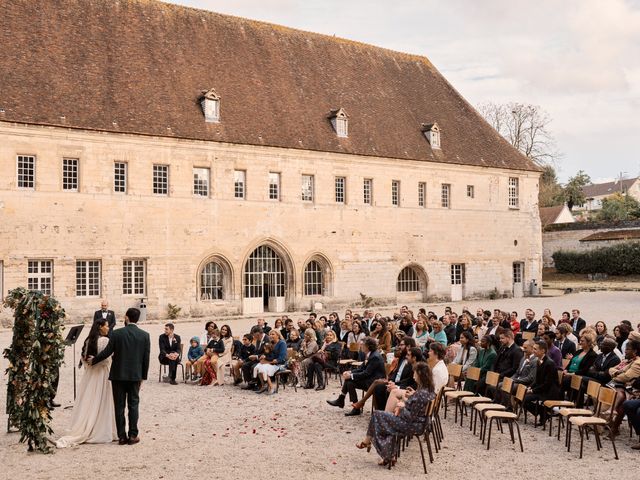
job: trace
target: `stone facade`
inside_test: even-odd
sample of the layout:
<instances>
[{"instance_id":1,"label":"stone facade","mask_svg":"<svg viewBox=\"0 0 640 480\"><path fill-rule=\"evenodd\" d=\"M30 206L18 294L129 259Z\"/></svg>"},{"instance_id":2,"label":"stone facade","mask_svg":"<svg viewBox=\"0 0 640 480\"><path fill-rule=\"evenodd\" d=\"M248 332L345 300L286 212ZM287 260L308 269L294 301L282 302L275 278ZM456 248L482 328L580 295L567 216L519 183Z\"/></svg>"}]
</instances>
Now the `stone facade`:
<instances>
[{"instance_id":1,"label":"stone facade","mask_svg":"<svg viewBox=\"0 0 640 480\"><path fill-rule=\"evenodd\" d=\"M53 259L53 293L68 311L73 322L86 320L99 305L98 297L78 297L76 289L76 260L101 260L100 292L118 312L146 297L150 317L165 317L167 303L176 304L192 316L249 312L243 289L245 264L253 249L268 244L283 261L286 294L278 310L304 309L319 301L329 307L358 300L361 293L383 301L418 301L452 297L451 264L464 264L463 297L484 295L495 289L508 294L513 292L513 262L524 262L522 284L541 278L542 246L537 202L538 172L244 145L23 125L0 121L0 251L2 292L27 283L29 259ZM213 258L223 269L224 300L200 300L200 269ZM123 261L127 259L146 260L145 295L123 295ZM23 153L36 156L35 189L17 188L16 158ZM317 259L323 270L323 296L304 296L304 268L311 259ZM62 158L79 158L79 192L62 191ZM193 167L210 167L211 188L208 199L193 196ZM169 195L153 195L152 174L153 164L169 165ZM410 265L419 277L419 292L397 293L398 272ZM127 194L114 193L114 164L127 162ZM301 175L314 175L314 202L301 201ZM269 200L268 172L281 173L281 200ZM246 171L246 199L234 198L234 170ZM508 177L519 178L519 208L508 208ZM346 177L346 204L335 203L334 177ZM373 179L372 206L363 203L363 181ZM451 184L451 207L441 207L441 184ZM400 206L392 206L391 180L400 180ZM418 207L418 182L426 182L426 206ZM474 185L474 198L467 197L467 185Z\"/></svg>"}]
</instances>

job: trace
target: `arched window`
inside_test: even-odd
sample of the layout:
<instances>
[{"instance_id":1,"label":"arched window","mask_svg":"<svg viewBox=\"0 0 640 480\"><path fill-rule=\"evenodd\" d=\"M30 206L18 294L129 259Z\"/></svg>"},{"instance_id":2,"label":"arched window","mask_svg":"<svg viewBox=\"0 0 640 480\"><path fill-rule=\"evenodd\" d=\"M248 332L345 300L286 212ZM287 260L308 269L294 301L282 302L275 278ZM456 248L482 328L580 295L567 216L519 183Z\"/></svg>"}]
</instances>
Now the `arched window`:
<instances>
[{"instance_id":1,"label":"arched window","mask_svg":"<svg viewBox=\"0 0 640 480\"><path fill-rule=\"evenodd\" d=\"M405 267L400 273L397 280L397 292L418 292L420 289L420 283L419 278L417 272L413 268L409 267Z\"/></svg>"},{"instance_id":2,"label":"arched window","mask_svg":"<svg viewBox=\"0 0 640 480\"><path fill-rule=\"evenodd\" d=\"M304 272L304 295L322 295L324 287L324 274L323 269L319 262L315 260L311 260L306 266Z\"/></svg>"},{"instance_id":3,"label":"arched window","mask_svg":"<svg viewBox=\"0 0 640 480\"><path fill-rule=\"evenodd\" d=\"M223 270L220 264L216 262L208 262L203 268L201 272L200 293L200 300L220 300L224 298L223 279Z\"/></svg>"}]
</instances>

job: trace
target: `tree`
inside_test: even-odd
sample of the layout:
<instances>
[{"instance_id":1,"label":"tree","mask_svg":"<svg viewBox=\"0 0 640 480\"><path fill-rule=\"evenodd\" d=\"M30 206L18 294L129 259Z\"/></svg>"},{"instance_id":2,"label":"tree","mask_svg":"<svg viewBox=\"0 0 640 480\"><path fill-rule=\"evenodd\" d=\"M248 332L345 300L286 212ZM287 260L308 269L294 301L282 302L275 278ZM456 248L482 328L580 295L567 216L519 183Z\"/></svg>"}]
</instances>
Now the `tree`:
<instances>
[{"instance_id":1,"label":"tree","mask_svg":"<svg viewBox=\"0 0 640 480\"><path fill-rule=\"evenodd\" d=\"M552 165L545 165L542 167L543 171L540 177L539 188L539 207L549 207L563 204L565 202L564 197L564 192L562 186L559 184L555 170Z\"/></svg>"},{"instance_id":2,"label":"tree","mask_svg":"<svg viewBox=\"0 0 640 480\"><path fill-rule=\"evenodd\" d=\"M574 176L570 178L564 188L563 195L566 203L570 211L571 211L574 205L583 205L586 200L583 190L585 186L591 183L591 180L588 174L581 170L579 170Z\"/></svg>"},{"instance_id":3,"label":"tree","mask_svg":"<svg viewBox=\"0 0 640 480\"><path fill-rule=\"evenodd\" d=\"M523 154L542 166L554 163L561 156L555 146L555 141L549 129L551 118L548 114L538 106L518 103L497 104L492 102L486 102L478 106L478 110L485 119L490 124L508 141Z\"/></svg>"},{"instance_id":4,"label":"tree","mask_svg":"<svg viewBox=\"0 0 640 480\"><path fill-rule=\"evenodd\" d=\"M640 202L628 194L624 195L617 191L616 193L604 199L602 203L602 208L597 214L596 219L600 221L618 221L631 220L640 218Z\"/></svg>"}]
</instances>

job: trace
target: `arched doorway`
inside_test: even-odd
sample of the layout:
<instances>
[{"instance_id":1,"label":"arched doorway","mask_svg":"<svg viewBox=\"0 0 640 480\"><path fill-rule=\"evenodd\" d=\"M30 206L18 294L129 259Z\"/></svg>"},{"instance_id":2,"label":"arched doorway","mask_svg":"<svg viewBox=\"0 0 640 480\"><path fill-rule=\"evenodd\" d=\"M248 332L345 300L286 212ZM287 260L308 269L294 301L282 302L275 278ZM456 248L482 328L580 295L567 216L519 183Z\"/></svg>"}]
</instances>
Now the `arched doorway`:
<instances>
[{"instance_id":1,"label":"arched doorway","mask_svg":"<svg viewBox=\"0 0 640 480\"><path fill-rule=\"evenodd\" d=\"M243 313L281 312L286 310L287 278L287 274L283 260L275 250L267 245L261 245L252 252L245 263L243 273Z\"/></svg>"}]
</instances>

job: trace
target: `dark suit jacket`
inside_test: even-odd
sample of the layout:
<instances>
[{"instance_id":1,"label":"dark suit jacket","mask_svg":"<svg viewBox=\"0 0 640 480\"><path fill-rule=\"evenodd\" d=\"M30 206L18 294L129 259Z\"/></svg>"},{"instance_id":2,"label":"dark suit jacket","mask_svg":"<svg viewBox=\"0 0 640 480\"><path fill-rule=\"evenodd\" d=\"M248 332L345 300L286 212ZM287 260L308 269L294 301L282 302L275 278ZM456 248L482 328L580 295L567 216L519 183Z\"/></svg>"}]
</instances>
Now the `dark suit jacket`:
<instances>
[{"instance_id":1,"label":"dark suit jacket","mask_svg":"<svg viewBox=\"0 0 640 480\"><path fill-rule=\"evenodd\" d=\"M214 353L219 354L224 353L225 349L224 341L220 338L217 340L211 340L206 347L206 349L211 349Z\"/></svg>"},{"instance_id":2,"label":"dark suit jacket","mask_svg":"<svg viewBox=\"0 0 640 480\"><path fill-rule=\"evenodd\" d=\"M109 327L110 332L112 331L116 324L116 320L115 313L111 310L107 310L107 317L106 317ZM95 322L102 319L102 309L95 311L93 321Z\"/></svg>"},{"instance_id":3,"label":"dark suit jacket","mask_svg":"<svg viewBox=\"0 0 640 480\"><path fill-rule=\"evenodd\" d=\"M180 346L181 340L179 336L174 334L174 340L173 344L169 344L169 336L165 334L161 334L159 337L159 360L161 361L166 358L166 355L172 353L176 353L180 354Z\"/></svg>"},{"instance_id":4,"label":"dark suit jacket","mask_svg":"<svg viewBox=\"0 0 640 480\"><path fill-rule=\"evenodd\" d=\"M407 386L412 386L410 387L415 388L415 382L413 378L413 369L411 364L407 362L405 366L402 371L399 381L397 383L395 380L396 377L401 364L399 361L396 369L395 369L389 373L388 379L396 384L399 388L406 389Z\"/></svg>"},{"instance_id":5,"label":"dark suit jacket","mask_svg":"<svg viewBox=\"0 0 640 480\"><path fill-rule=\"evenodd\" d=\"M265 333L260 341L255 344L255 355L259 356L263 354L264 352L264 348L265 344L270 342L270 340L269 336Z\"/></svg>"},{"instance_id":6,"label":"dark suit jacket","mask_svg":"<svg viewBox=\"0 0 640 480\"><path fill-rule=\"evenodd\" d=\"M456 333L457 325L449 324L444 328L444 332L446 335L448 344L451 344L455 342Z\"/></svg>"},{"instance_id":7,"label":"dark suit jacket","mask_svg":"<svg viewBox=\"0 0 640 480\"><path fill-rule=\"evenodd\" d=\"M541 400L558 399L562 397L562 393L560 387L557 368L552 360L545 356L536 368L536 378L531 388L533 393L541 396Z\"/></svg>"},{"instance_id":8,"label":"dark suit jacket","mask_svg":"<svg viewBox=\"0 0 640 480\"><path fill-rule=\"evenodd\" d=\"M571 319L570 323L573 328L573 333L578 339L580 331L586 327L586 321L578 316L577 322L572 319Z\"/></svg>"},{"instance_id":9,"label":"dark suit jacket","mask_svg":"<svg viewBox=\"0 0 640 480\"><path fill-rule=\"evenodd\" d=\"M520 383L526 385L531 385L534 381L536 377L537 365L538 361L537 357L533 356L529 362L526 363L527 357L523 355L518 369L515 374L511 377L516 383Z\"/></svg>"},{"instance_id":10,"label":"dark suit jacket","mask_svg":"<svg viewBox=\"0 0 640 480\"><path fill-rule=\"evenodd\" d=\"M564 359L569 354L574 355L576 351L576 346L574 342L566 338L565 337L561 350L562 358ZM554 343L556 347L560 348L560 341L555 341Z\"/></svg>"},{"instance_id":11,"label":"dark suit jacket","mask_svg":"<svg viewBox=\"0 0 640 480\"><path fill-rule=\"evenodd\" d=\"M587 375L589 370L594 363L596 359L597 355L592 348L583 358L580 363L578 369L575 373L577 375L583 376ZM574 355L578 355L582 353L582 349L577 351Z\"/></svg>"},{"instance_id":12,"label":"dark suit jacket","mask_svg":"<svg viewBox=\"0 0 640 480\"><path fill-rule=\"evenodd\" d=\"M530 324L527 319L523 318L520 322L520 332L537 332L538 322L538 321L534 319Z\"/></svg>"},{"instance_id":13,"label":"dark suit jacket","mask_svg":"<svg viewBox=\"0 0 640 480\"><path fill-rule=\"evenodd\" d=\"M498 353L494 366L492 370L500 374L500 377L511 377L518 369L524 352L514 343L508 348L502 347Z\"/></svg>"},{"instance_id":14,"label":"dark suit jacket","mask_svg":"<svg viewBox=\"0 0 640 480\"><path fill-rule=\"evenodd\" d=\"M358 381L367 385L367 389L374 380L384 378L386 377L386 373L384 361L380 353L377 351L369 354L369 356L362 365L355 369L351 372L354 381Z\"/></svg>"},{"instance_id":15,"label":"dark suit jacket","mask_svg":"<svg viewBox=\"0 0 640 480\"><path fill-rule=\"evenodd\" d=\"M586 376L604 385L610 381L611 377L609 374L609 369L614 367L620 363L619 357L613 352L608 354L606 360L603 353L598 354L593 364L586 374Z\"/></svg>"},{"instance_id":16,"label":"dark suit jacket","mask_svg":"<svg viewBox=\"0 0 640 480\"><path fill-rule=\"evenodd\" d=\"M104 360L113 354L112 364L110 370L109 380L114 381L121 381L138 382L147 379L149 365L150 349L150 338L148 333L140 329L137 325L130 323L124 327L113 331L109 339L109 343L105 349L92 360L94 365Z\"/></svg>"}]
</instances>

